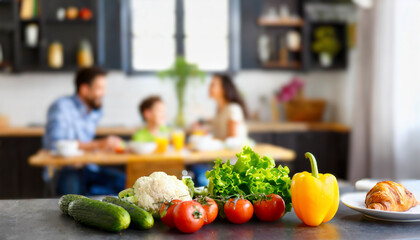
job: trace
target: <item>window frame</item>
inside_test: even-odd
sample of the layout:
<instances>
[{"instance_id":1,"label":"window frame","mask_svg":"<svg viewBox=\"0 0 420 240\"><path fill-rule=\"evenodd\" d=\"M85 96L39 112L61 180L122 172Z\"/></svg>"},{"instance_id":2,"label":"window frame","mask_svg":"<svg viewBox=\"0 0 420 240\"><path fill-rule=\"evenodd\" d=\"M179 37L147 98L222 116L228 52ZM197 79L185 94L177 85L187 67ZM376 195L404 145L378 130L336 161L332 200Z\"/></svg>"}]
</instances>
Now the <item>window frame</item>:
<instances>
[{"instance_id":1,"label":"window frame","mask_svg":"<svg viewBox=\"0 0 420 240\"><path fill-rule=\"evenodd\" d=\"M224 71L205 71L206 73L211 74L217 72L230 73L234 73L239 70L240 60L239 52L240 46L240 0L227 0L229 5L228 28L228 68ZM132 36L131 31L132 23L131 2L132 0L121 0L121 34L122 44L121 48L122 52L122 70L128 75L154 75L159 71L149 70L134 70L132 64ZM176 46L176 56L184 56L185 50L184 41L185 37L184 24L184 0L175 0L176 12L175 42Z\"/></svg>"}]
</instances>

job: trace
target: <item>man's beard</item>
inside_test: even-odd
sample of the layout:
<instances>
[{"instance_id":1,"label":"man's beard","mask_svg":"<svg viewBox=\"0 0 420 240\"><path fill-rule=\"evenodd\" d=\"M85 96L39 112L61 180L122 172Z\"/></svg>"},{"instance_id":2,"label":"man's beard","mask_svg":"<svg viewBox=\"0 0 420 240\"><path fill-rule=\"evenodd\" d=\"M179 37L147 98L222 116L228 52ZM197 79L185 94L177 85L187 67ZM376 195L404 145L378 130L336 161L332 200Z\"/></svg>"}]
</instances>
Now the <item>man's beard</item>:
<instances>
[{"instance_id":1,"label":"man's beard","mask_svg":"<svg viewBox=\"0 0 420 240\"><path fill-rule=\"evenodd\" d=\"M102 104L101 102L97 103L94 99L86 99L86 103L90 109L91 108L93 110L98 110L102 108Z\"/></svg>"}]
</instances>

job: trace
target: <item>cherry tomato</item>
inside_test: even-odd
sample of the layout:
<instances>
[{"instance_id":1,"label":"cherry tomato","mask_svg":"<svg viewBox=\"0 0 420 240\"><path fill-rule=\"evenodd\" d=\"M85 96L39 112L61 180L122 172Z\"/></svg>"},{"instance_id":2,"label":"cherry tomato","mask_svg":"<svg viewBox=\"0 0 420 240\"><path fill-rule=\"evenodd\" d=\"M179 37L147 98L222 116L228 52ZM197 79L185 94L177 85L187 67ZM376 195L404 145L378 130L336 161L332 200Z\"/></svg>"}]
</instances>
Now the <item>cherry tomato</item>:
<instances>
[{"instance_id":1,"label":"cherry tomato","mask_svg":"<svg viewBox=\"0 0 420 240\"><path fill-rule=\"evenodd\" d=\"M198 231L204 224L206 218L206 213L202 206L198 202L194 201L185 201L178 204L173 211L173 218L175 225L181 232L188 233L192 233Z\"/></svg>"},{"instance_id":2,"label":"cherry tomato","mask_svg":"<svg viewBox=\"0 0 420 240\"><path fill-rule=\"evenodd\" d=\"M203 198L197 199L197 202L201 204L206 213L207 219L205 219L205 221L204 225L210 224L211 223L217 218L218 212L218 207L215 201L212 199L208 197Z\"/></svg>"},{"instance_id":3,"label":"cherry tomato","mask_svg":"<svg viewBox=\"0 0 420 240\"><path fill-rule=\"evenodd\" d=\"M275 221L281 218L284 214L285 209L285 205L284 201L281 196L280 196L276 194L270 194L265 197L264 196L261 200L257 200L254 204L255 214L258 219L262 221L269 221L267 222Z\"/></svg>"},{"instance_id":4,"label":"cherry tomato","mask_svg":"<svg viewBox=\"0 0 420 240\"><path fill-rule=\"evenodd\" d=\"M241 224L247 222L252 218L254 210L253 206L250 201L249 201L245 199L228 199L230 200L226 202L224 206L224 212L229 221L236 224Z\"/></svg>"},{"instance_id":5,"label":"cherry tomato","mask_svg":"<svg viewBox=\"0 0 420 240\"><path fill-rule=\"evenodd\" d=\"M169 202L165 202L162 206L159 212L159 215L162 222L167 226L174 229L175 225L173 218L173 211L177 204L181 203L183 201L176 199Z\"/></svg>"}]
</instances>

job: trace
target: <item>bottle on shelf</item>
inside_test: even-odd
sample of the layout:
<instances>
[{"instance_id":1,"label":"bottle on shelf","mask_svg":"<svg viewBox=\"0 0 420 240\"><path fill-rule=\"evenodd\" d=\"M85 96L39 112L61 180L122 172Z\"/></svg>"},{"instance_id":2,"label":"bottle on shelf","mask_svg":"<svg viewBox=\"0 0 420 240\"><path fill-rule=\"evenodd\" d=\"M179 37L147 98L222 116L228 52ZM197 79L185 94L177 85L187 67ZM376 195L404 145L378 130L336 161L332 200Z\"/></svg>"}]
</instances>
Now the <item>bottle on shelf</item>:
<instances>
[{"instance_id":1,"label":"bottle on shelf","mask_svg":"<svg viewBox=\"0 0 420 240\"><path fill-rule=\"evenodd\" d=\"M279 47L279 64L284 67L288 65L288 52L287 47L285 41L283 37L280 38Z\"/></svg>"},{"instance_id":2,"label":"bottle on shelf","mask_svg":"<svg viewBox=\"0 0 420 240\"><path fill-rule=\"evenodd\" d=\"M78 51L77 56L77 63L80 68L91 67L94 63L92 48L90 42L87 40L85 39L80 42Z\"/></svg>"}]
</instances>

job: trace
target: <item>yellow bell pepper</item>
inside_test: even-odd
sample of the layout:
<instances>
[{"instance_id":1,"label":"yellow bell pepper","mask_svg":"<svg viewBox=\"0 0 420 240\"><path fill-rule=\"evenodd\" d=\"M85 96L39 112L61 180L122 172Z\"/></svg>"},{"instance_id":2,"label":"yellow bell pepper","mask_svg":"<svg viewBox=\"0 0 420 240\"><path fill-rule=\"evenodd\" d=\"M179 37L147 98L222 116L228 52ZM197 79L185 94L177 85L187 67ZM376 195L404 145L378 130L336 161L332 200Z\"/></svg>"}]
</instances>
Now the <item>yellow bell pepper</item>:
<instances>
[{"instance_id":1,"label":"yellow bell pepper","mask_svg":"<svg viewBox=\"0 0 420 240\"><path fill-rule=\"evenodd\" d=\"M334 175L330 174L319 174L316 159L312 154L307 152L304 156L310 160L311 164L312 173L304 172L295 174L292 179L291 187L292 203L295 212L298 218L303 221L306 225L313 226L317 226L331 220L337 212L339 204L339 190L337 181Z\"/></svg>"}]
</instances>

